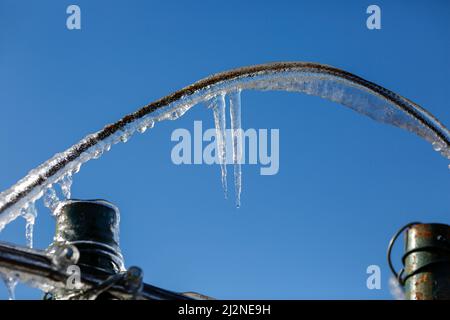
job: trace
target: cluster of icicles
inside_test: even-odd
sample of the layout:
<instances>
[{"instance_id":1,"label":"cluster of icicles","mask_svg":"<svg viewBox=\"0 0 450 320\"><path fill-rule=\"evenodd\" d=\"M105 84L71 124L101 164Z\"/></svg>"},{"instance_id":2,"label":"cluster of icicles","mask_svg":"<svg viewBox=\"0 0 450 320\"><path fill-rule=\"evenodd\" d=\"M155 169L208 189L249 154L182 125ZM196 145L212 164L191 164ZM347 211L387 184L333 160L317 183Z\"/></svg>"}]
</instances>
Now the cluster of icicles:
<instances>
[{"instance_id":1,"label":"cluster of icicles","mask_svg":"<svg viewBox=\"0 0 450 320\"><path fill-rule=\"evenodd\" d=\"M396 103L362 84L343 76L335 75L310 68L304 70L300 67L291 69L264 71L228 78L197 89L149 113L137 118L109 136L100 140L75 158L69 161L55 173L48 177L42 178L47 171L61 160L66 158L81 145L98 134L98 132L87 136L69 149L56 155L38 167L30 171L28 175L4 192L0 193L0 209L0 220L0 231L9 223L20 216L26 218L26 234L28 246L32 246L33 227L36 216L35 202L44 196L44 205L54 212L60 200L54 186L59 185L63 198L69 199L73 175L77 173L82 165L92 159L98 159L115 144L128 141L131 136L137 132L143 133L160 121L177 119L195 105L204 103L212 110L216 131L217 155L221 170L221 180L226 195L227 189L226 110L227 100L229 105L231 126L236 206L240 206L241 184L242 175L241 168L242 143L241 118L241 90L276 90L300 92L321 97L346 106L377 121L390 124L410 131L430 142L435 150L450 160L450 149L448 143L449 132L441 123L425 110L408 100L395 94L395 99L399 99L417 114L431 123L433 128L399 107ZM31 185L35 186L24 196L15 197ZM7 208L5 205L12 202L13 197L20 198ZM436 131L443 132L440 136Z\"/></svg>"},{"instance_id":2,"label":"cluster of icicles","mask_svg":"<svg viewBox=\"0 0 450 320\"><path fill-rule=\"evenodd\" d=\"M185 106L156 118L152 117L148 117L137 125L133 125L107 141L100 143L86 153L78 160L70 165L71 170L65 170L59 179L55 179L54 183L49 183L44 190L41 190L33 200L28 202L17 212L12 212L4 219L5 215L0 215L0 231L11 221L20 216L26 220L26 239L29 247L33 247L33 228L37 214L35 202L43 196L44 200L44 204L54 215L59 203L63 200L70 199L71 195L72 178L74 174L78 173L82 165L86 162L92 159L98 159L105 152L109 151L111 146L119 142L126 143L131 136L136 132L143 133L148 129L153 127L156 121L167 120L165 119L175 120L184 114L191 106ZM240 114L240 90L227 94L223 92L206 101L207 108L212 109L216 131L217 155L221 170L221 179L226 197L227 191L227 176L226 161L227 157L226 128L226 98L229 97L230 103L231 135L233 149L232 152L233 156L236 197L236 206L240 207L241 181L241 165L242 145L239 141L242 137ZM27 177L31 178L37 175L41 168L41 166L31 171ZM52 162L64 154L58 154L48 161ZM55 184L59 186L60 192L54 188ZM62 195L62 199L58 196L58 192ZM0 202L2 195L0 194Z\"/></svg>"}]
</instances>

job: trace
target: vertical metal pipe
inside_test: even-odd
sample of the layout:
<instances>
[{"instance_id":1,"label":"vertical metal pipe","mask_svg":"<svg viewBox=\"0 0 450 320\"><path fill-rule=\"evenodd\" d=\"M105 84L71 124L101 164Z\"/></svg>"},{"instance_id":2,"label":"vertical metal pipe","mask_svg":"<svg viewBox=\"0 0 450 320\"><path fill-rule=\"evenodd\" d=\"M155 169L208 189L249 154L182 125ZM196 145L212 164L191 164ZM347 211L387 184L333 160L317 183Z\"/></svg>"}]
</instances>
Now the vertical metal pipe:
<instances>
[{"instance_id":1,"label":"vertical metal pipe","mask_svg":"<svg viewBox=\"0 0 450 320\"><path fill-rule=\"evenodd\" d=\"M450 225L432 223L434 224L417 224L410 227L405 234L405 253L403 257L403 262L405 267L404 274L405 293L406 299L413 300L450 300Z\"/></svg>"}]
</instances>

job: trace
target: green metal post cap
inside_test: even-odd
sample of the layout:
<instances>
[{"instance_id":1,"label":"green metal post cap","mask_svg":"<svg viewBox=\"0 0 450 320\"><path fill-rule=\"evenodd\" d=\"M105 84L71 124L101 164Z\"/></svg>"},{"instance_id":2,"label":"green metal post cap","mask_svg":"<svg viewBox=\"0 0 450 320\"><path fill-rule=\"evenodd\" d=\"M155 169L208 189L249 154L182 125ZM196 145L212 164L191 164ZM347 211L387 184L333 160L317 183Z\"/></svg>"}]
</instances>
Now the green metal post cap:
<instances>
[{"instance_id":1,"label":"green metal post cap","mask_svg":"<svg viewBox=\"0 0 450 320\"><path fill-rule=\"evenodd\" d=\"M56 232L54 240L54 245L63 244L70 244L76 246L80 253L78 264L81 267L108 273L116 273L124 270L123 261L119 246L119 226L120 216L118 208L109 202L104 200L80 200L72 199L63 202L59 205L56 215Z\"/></svg>"}]
</instances>

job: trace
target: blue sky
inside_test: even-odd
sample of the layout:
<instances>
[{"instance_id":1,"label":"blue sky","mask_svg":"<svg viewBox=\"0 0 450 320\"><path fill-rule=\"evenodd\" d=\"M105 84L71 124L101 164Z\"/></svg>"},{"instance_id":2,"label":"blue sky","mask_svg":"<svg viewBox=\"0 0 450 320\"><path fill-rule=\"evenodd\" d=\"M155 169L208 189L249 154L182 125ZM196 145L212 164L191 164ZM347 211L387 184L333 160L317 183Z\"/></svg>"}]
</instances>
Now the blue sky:
<instances>
[{"instance_id":1,"label":"blue sky","mask_svg":"<svg viewBox=\"0 0 450 320\"><path fill-rule=\"evenodd\" d=\"M385 259L386 246L391 236L400 226L414 220L448 223L450 210L446 202L450 188L448 163L423 140L397 128L377 123L346 108L316 97L284 92L243 92L242 97L242 122L244 128L276 128L280 130L280 172L273 176L259 176L259 166L243 165L242 208L236 209L232 200L223 199L218 166L196 165L175 166L170 160L172 131L177 128L192 129L194 120L202 120L204 126L213 127L212 113L202 106L195 106L180 120L160 123L146 134L133 137L128 143L116 146L100 160L88 162L75 177L72 191L75 198L106 198L121 208L121 245L127 266L137 265L144 269L146 282L173 290L196 291L219 298L304 299L391 299L387 283L390 275ZM321 1L194 1L18 1L0 0L0 100L2 124L0 128L0 189L4 190L55 153L62 151L83 137L143 105L213 73L241 66L276 61L313 61L332 65L354 73L403 95L428 109L445 124L450 124L447 95L450 89L449 3L445 1L349 1L343 2ZM35 248L46 248L52 240L55 222L39 201L39 215L35 229ZM0 241L25 244L23 219L18 219L0 234ZM366 29L366 7L371 4L380 5L382 12L382 29L373 31ZM66 30L66 7L71 4L80 5L82 17L82 30ZM368 290L366 268L373 264L380 265L382 273L382 290ZM17 290L17 298L40 298L40 292L20 285ZM6 298L6 289L0 285L0 298ZM400 245L394 255L399 263Z\"/></svg>"}]
</instances>

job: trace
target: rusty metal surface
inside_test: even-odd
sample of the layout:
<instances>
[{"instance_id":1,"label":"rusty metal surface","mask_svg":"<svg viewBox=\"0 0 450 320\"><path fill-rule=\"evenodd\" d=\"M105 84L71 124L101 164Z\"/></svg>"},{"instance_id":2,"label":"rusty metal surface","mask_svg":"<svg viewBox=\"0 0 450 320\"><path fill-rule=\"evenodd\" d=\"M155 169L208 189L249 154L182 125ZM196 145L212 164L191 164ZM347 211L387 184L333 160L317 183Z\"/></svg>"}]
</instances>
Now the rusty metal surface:
<instances>
[{"instance_id":1,"label":"rusty metal surface","mask_svg":"<svg viewBox=\"0 0 450 320\"><path fill-rule=\"evenodd\" d=\"M405 235L405 253L403 260L405 267L405 293L407 299L416 300L450 300L450 226L443 224L416 224L408 229Z\"/></svg>"}]
</instances>

